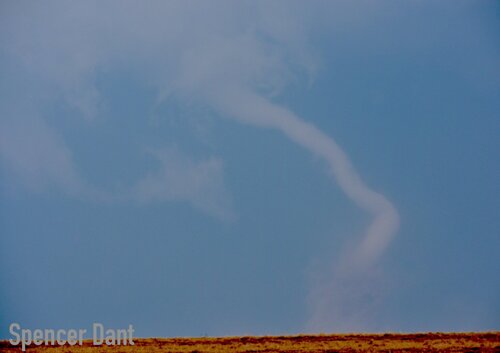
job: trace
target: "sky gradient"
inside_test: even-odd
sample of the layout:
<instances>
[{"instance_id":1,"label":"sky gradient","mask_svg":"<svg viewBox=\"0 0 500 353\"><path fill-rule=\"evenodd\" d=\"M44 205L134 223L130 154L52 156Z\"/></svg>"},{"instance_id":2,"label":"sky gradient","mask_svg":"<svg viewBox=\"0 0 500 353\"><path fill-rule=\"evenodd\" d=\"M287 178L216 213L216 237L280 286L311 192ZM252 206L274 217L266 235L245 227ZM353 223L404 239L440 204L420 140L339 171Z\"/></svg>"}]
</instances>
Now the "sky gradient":
<instances>
[{"instance_id":1,"label":"sky gradient","mask_svg":"<svg viewBox=\"0 0 500 353\"><path fill-rule=\"evenodd\" d=\"M500 329L500 217L500 161L498 157L500 134L500 7L495 1L381 2L176 2L27 2L3 1L0 8L0 337L7 337L11 321L31 328L89 327L93 321L119 328L133 324L138 336L186 336L351 331L465 331Z\"/></svg>"}]
</instances>

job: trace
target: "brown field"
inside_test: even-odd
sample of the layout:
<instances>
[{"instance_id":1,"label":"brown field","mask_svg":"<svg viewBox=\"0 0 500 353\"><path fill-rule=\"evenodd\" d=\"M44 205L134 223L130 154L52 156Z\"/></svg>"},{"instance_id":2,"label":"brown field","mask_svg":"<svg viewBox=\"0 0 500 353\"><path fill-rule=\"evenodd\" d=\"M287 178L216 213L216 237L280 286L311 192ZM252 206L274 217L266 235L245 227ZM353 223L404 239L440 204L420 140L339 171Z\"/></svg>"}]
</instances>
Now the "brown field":
<instances>
[{"instance_id":1,"label":"brown field","mask_svg":"<svg viewBox=\"0 0 500 353\"><path fill-rule=\"evenodd\" d=\"M87 353L108 352L139 353L196 352L200 353L227 352L329 352L469 352L493 352L500 353L500 332L490 332L486 333L429 333L407 334L357 334L315 335L243 337L208 338L160 338L134 339L135 346L93 346L91 341L86 340L82 346L29 346L25 352L38 353ZM20 347L11 346L8 341L0 341L0 351L6 353L21 352Z\"/></svg>"}]
</instances>

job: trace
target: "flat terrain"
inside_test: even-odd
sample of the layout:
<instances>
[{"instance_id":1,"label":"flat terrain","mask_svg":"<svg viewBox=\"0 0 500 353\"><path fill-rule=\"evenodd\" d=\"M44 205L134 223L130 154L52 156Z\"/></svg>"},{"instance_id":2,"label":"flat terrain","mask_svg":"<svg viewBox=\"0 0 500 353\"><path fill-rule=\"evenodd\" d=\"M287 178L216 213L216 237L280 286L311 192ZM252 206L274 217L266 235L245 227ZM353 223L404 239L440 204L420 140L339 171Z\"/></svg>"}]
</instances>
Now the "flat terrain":
<instances>
[{"instance_id":1,"label":"flat terrain","mask_svg":"<svg viewBox=\"0 0 500 353\"><path fill-rule=\"evenodd\" d=\"M134 339L136 346L93 346L91 341L85 341L82 346L29 346L25 352L38 353L54 353L58 352L73 353L121 352L128 353L142 352L146 353L187 352L211 353L216 352L328 352L470 352L491 352L500 353L500 332L491 332L487 333L436 333L414 334L357 334L280 336L205 338L162 338ZM8 341L0 341L0 349L1 353L21 352L21 348L12 346Z\"/></svg>"}]
</instances>

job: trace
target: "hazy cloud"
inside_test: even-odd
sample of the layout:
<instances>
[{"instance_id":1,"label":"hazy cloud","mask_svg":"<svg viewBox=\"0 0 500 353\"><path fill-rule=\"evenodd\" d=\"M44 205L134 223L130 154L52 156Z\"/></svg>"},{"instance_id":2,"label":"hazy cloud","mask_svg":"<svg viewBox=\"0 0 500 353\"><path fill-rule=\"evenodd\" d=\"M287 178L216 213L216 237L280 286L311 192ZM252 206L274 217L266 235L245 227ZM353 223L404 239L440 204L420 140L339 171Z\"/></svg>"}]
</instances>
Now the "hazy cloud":
<instances>
[{"instance_id":1,"label":"hazy cloud","mask_svg":"<svg viewBox=\"0 0 500 353\"><path fill-rule=\"evenodd\" d=\"M94 198L98 196L80 177L71 155L71 151L67 148L62 138L54 129L49 127L43 120L32 115L28 116L21 116L8 119L4 117L0 123L0 155L6 167L12 174L13 179L18 180L33 191L40 192L47 189L53 189L61 191L71 196L82 198Z\"/></svg>"},{"instance_id":2,"label":"hazy cloud","mask_svg":"<svg viewBox=\"0 0 500 353\"><path fill-rule=\"evenodd\" d=\"M141 202L184 201L190 202L196 207L207 213L223 220L232 220L234 216L231 205L230 197L224 185L223 170L223 163L220 159L213 157L205 160L197 161L192 160L175 149L169 149L152 152L160 165L158 170L150 172L137 184L131 197Z\"/></svg>"}]
</instances>

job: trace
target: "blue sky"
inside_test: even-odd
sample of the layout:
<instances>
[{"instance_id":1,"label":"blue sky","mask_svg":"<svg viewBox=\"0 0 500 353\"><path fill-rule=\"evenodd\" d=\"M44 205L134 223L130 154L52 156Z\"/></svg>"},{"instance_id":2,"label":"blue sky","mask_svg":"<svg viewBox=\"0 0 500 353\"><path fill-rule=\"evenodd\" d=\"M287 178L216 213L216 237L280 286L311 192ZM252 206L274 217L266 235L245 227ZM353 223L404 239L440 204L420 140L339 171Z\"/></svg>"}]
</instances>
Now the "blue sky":
<instances>
[{"instance_id":1,"label":"blue sky","mask_svg":"<svg viewBox=\"0 0 500 353\"><path fill-rule=\"evenodd\" d=\"M7 337L11 321L31 328L88 327L93 321L120 328L133 324L139 336L183 336L350 331L437 331L498 329L500 313L499 160L499 6L494 1L414 2L219 2L215 5L199 2L151 2L147 7L134 2L34 3L2 2L0 28L0 313L1 337Z\"/></svg>"}]
</instances>

